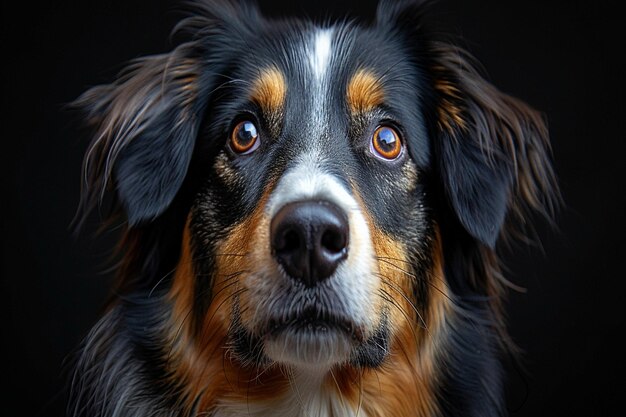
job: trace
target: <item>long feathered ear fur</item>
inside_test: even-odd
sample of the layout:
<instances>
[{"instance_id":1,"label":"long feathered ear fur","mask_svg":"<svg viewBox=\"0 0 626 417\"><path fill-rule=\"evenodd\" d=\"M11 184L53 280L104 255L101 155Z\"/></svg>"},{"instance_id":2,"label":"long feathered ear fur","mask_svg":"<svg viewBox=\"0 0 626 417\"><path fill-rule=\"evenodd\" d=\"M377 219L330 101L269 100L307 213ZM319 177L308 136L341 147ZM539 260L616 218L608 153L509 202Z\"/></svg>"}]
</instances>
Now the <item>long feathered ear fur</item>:
<instances>
[{"instance_id":1,"label":"long feathered ear fur","mask_svg":"<svg viewBox=\"0 0 626 417\"><path fill-rule=\"evenodd\" d=\"M84 160L84 181L88 193L84 204L93 204L102 196L110 180L114 182L118 198L126 213L131 226L156 217L164 211L172 201L183 181L191 158L206 99L201 85L211 84L199 79L203 76L202 68L190 56L188 48L180 47L170 53L141 59L132 64L114 84L95 87L83 94L77 101L77 105L87 110L88 119L96 128L96 133Z\"/></svg>"},{"instance_id":2,"label":"long feathered ear fur","mask_svg":"<svg viewBox=\"0 0 626 417\"><path fill-rule=\"evenodd\" d=\"M169 53L135 60L112 84L94 87L77 99L74 105L86 112L89 123L95 128L96 134L87 152L83 165L84 178L81 211L83 215L99 204L108 187L114 185L117 199L125 211L130 227L152 220L164 212L172 202L184 181L192 156L195 142L224 57L220 53L226 43L236 42L237 35L228 31L241 26L241 21L257 18L257 10L242 1L218 1L206 0L192 3L193 16L183 20L175 31L191 38Z\"/></svg>"},{"instance_id":3,"label":"long feathered ear fur","mask_svg":"<svg viewBox=\"0 0 626 417\"><path fill-rule=\"evenodd\" d=\"M433 69L434 84L438 98L438 138L436 142L439 172L450 203L460 222L471 235L491 248L495 247L496 241L507 229L503 229L507 216L513 219L515 224L524 224L533 209L551 218L558 199L556 178L552 169L548 131L546 123L542 115L523 102L499 91L479 74L471 58L463 51L448 44L440 43L433 45L432 51L437 63Z\"/></svg>"},{"instance_id":4,"label":"long feathered ear fur","mask_svg":"<svg viewBox=\"0 0 626 417\"><path fill-rule=\"evenodd\" d=\"M408 0L390 3L383 1L379 7L377 22L393 26L404 33L434 90L433 109L426 109L436 121L432 127L433 132L434 166L447 201L458 221L471 236L492 249L504 230L505 221L509 216L522 223L531 210L536 210L550 217L559 200L555 176L552 169L547 125L542 115L521 101L501 92L483 78L468 53L448 42L435 40L430 32L423 27L423 17L428 1L418 0Z\"/></svg>"}]
</instances>

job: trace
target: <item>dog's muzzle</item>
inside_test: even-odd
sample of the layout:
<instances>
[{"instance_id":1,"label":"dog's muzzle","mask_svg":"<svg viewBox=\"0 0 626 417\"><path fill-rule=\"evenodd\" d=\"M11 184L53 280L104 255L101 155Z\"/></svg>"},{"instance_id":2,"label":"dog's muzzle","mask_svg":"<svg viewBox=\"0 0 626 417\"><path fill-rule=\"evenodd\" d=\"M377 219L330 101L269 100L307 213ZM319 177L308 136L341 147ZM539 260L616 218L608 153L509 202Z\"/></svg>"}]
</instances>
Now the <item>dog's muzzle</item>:
<instances>
[{"instance_id":1,"label":"dog's muzzle","mask_svg":"<svg viewBox=\"0 0 626 417\"><path fill-rule=\"evenodd\" d=\"M259 225L251 249L253 264L249 265L250 272L241 278L246 290L240 296L235 313L232 338L235 351L241 360L254 363L273 362L304 368L329 369L337 364L350 362L367 365L380 363L386 352L388 327L380 293L380 284L368 222L355 197L332 176L319 170L317 158L313 167L304 162L285 174L273 192L263 213L267 215Z\"/></svg>"}]
</instances>

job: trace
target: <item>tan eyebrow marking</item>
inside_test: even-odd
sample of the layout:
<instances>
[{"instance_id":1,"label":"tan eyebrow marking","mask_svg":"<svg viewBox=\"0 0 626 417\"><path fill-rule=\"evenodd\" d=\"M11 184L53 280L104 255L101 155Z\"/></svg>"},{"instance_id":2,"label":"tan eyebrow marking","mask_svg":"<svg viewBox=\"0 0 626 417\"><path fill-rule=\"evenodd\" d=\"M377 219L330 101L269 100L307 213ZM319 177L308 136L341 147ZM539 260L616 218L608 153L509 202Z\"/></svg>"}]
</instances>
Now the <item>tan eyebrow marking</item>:
<instances>
[{"instance_id":1,"label":"tan eyebrow marking","mask_svg":"<svg viewBox=\"0 0 626 417\"><path fill-rule=\"evenodd\" d=\"M352 77L348 84L346 95L348 105L352 113L358 113L368 111L383 103L384 97L384 92L379 77L369 70L363 69L359 69Z\"/></svg>"},{"instance_id":2,"label":"tan eyebrow marking","mask_svg":"<svg viewBox=\"0 0 626 417\"><path fill-rule=\"evenodd\" d=\"M283 74L276 66L271 66L260 71L259 77L252 83L251 100L255 102L261 107L264 112L274 113L282 111L284 103L287 89L287 85Z\"/></svg>"}]
</instances>

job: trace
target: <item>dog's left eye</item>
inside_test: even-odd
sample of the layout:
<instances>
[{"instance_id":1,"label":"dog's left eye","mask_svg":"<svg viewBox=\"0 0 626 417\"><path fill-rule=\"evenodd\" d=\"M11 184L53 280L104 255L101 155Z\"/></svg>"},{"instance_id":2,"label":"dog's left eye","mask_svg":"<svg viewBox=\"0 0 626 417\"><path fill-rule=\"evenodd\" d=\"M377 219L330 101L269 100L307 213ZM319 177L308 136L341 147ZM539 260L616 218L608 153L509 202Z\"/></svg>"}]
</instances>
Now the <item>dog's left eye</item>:
<instances>
[{"instance_id":1,"label":"dog's left eye","mask_svg":"<svg viewBox=\"0 0 626 417\"><path fill-rule=\"evenodd\" d=\"M235 153L242 154L247 154L252 152L257 149L260 143L258 132L254 123L250 121L246 120L238 123L233 129L230 136L230 147Z\"/></svg>"},{"instance_id":2,"label":"dog's left eye","mask_svg":"<svg viewBox=\"0 0 626 417\"><path fill-rule=\"evenodd\" d=\"M370 151L376 156L381 159L387 160L389 161L397 159L400 155L403 148L399 133L394 128L387 126L380 126L374 132L370 146Z\"/></svg>"}]
</instances>

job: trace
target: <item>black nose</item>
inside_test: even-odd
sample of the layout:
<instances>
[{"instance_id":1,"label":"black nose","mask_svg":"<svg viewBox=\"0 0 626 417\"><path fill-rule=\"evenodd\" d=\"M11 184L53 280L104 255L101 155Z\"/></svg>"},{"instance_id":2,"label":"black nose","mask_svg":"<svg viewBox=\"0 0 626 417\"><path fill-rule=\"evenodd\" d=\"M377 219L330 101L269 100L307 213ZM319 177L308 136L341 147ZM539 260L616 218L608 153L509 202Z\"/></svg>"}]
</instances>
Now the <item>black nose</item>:
<instances>
[{"instance_id":1,"label":"black nose","mask_svg":"<svg viewBox=\"0 0 626 417\"><path fill-rule=\"evenodd\" d=\"M287 204L281 208L271 221L270 232L273 255L291 277L302 281L307 287L311 287L331 276L339 264L347 257L349 232L348 221L344 212L334 204L324 201L302 201Z\"/></svg>"}]
</instances>

